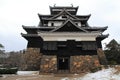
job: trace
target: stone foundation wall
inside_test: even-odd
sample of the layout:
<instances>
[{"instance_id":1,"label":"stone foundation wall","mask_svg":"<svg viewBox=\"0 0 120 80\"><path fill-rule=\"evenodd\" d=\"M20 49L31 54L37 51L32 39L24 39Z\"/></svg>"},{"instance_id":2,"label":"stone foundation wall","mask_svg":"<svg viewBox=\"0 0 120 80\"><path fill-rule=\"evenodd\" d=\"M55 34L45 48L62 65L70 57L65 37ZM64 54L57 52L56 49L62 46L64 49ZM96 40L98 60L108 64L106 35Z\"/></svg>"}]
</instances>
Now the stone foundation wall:
<instances>
[{"instance_id":1,"label":"stone foundation wall","mask_svg":"<svg viewBox=\"0 0 120 80\"><path fill-rule=\"evenodd\" d=\"M40 72L47 73L53 73L57 72L57 57L55 56L51 56L43 55L41 60L40 71Z\"/></svg>"},{"instance_id":2,"label":"stone foundation wall","mask_svg":"<svg viewBox=\"0 0 120 80\"><path fill-rule=\"evenodd\" d=\"M21 63L22 61L21 70L39 70L39 67L41 59L42 54L40 52L40 48L27 48L27 50L25 50L24 54L23 52Z\"/></svg>"},{"instance_id":3,"label":"stone foundation wall","mask_svg":"<svg viewBox=\"0 0 120 80\"><path fill-rule=\"evenodd\" d=\"M92 68L100 66L99 59L98 61L98 56L96 55L91 55L93 56L87 55L83 56L71 56L70 63L70 72L73 73L78 73L85 72L89 72Z\"/></svg>"},{"instance_id":4,"label":"stone foundation wall","mask_svg":"<svg viewBox=\"0 0 120 80\"><path fill-rule=\"evenodd\" d=\"M42 55L42 53L40 53L40 48L27 48L27 49L23 55L21 56L23 57L21 61L22 63L23 61L22 65L21 70L40 70L40 72L45 73L57 73L57 56L53 56L52 54L52 56L48 55ZM93 68L98 67L100 66L100 62L104 64L108 63L107 62L106 58L103 51L101 50L103 49L98 49L97 51L98 55L89 55L71 56L70 59L70 73L75 73L88 72Z\"/></svg>"},{"instance_id":5,"label":"stone foundation wall","mask_svg":"<svg viewBox=\"0 0 120 80\"><path fill-rule=\"evenodd\" d=\"M105 55L102 49L100 48L98 48L97 51L98 56L100 63L100 64L105 65L107 65L107 60Z\"/></svg>"}]
</instances>

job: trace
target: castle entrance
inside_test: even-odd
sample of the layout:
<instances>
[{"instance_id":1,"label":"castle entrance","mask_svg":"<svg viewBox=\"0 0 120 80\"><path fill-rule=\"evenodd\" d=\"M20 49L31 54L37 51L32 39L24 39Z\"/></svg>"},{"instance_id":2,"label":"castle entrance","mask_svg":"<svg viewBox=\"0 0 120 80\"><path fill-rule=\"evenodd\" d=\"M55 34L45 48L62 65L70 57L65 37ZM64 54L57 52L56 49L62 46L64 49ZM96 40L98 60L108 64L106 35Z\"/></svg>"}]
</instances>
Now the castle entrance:
<instances>
[{"instance_id":1,"label":"castle entrance","mask_svg":"<svg viewBox=\"0 0 120 80\"><path fill-rule=\"evenodd\" d=\"M58 70L69 70L70 66L70 57L58 57L58 61L57 66L58 66Z\"/></svg>"}]
</instances>

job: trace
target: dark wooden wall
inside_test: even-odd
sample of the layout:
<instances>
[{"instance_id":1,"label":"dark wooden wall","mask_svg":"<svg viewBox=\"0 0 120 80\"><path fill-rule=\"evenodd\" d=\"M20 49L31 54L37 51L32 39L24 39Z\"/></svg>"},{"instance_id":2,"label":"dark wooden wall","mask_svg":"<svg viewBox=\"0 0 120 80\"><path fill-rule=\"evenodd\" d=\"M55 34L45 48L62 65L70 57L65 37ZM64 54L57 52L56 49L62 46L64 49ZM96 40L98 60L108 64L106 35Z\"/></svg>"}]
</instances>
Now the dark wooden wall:
<instances>
[{"instance_id":1,"label":"dark wooden wall","mask_svg":"<svg viewBox=\"0 0 120 80\"><path fill-rule=\"evenodd\" d=\"M87 42L83 41L85 42L79 42L81 41L77 42L73 40L69 40L67 41L58 41L60 42L48 41L43 43L43 47L41 51L44 55L60 55L58 56L62 55L65 56L65 55L69 56L74 55L97 55L97 45L95 41L91 41Z\"/></svg>"}]
</instances>

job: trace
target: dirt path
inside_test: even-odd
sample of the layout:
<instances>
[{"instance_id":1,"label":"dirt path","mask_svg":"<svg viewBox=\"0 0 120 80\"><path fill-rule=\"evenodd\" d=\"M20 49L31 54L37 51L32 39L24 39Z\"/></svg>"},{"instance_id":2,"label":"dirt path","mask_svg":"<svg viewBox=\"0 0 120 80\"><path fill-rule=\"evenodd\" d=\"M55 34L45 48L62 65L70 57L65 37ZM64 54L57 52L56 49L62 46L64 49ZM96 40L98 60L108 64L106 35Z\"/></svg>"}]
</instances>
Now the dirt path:
<instances>
[{"instance_id":1,"label":"dirt path","mask_svg":"<svg viewBox=\"0 0 120 80\"><path fill-rule=\"evenodd\" d=\"M60 74L58 75L3 75L3 77L0 77L0 80L76 80L76 78L82 76L80 75L73 75L75 74L69 75ZM64 76L63 77L63 75L64 75Z\"/></svg>"},{"instance_id":2,"label":"dirt path","mask_svg":"<svg viewBox=\"0 0 120 80\"><path fill-rule=\"evenodd\" d=\"M61 80L62 77L55 77L51 75L28 75L30 76L24 75L26 76L20 75L22 76L18 75L5 75L2 77L0 77L0 80Z\"/></svg>"}]
</instances>

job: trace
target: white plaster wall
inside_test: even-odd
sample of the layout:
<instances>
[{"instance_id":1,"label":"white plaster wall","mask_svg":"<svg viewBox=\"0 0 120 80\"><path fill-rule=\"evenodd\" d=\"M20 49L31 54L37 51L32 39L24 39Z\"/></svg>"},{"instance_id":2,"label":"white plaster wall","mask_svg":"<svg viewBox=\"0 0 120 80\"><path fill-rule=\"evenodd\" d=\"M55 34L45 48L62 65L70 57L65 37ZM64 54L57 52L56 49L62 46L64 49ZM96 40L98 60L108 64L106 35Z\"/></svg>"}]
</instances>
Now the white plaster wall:
<instances>
[{"instance_id":1,"label":"white plaster wall","mask_svg":"<svg viewBox=\"0 0 120 80\"><path fill-rule=\"evenodd\" d=\"M62 19L62 16L60 16L55 19Z\"/></svg>"},{"instance_id":2,"label":"white plaster wall","mask_svg":"<svg viewBox=\"0 0 120 80\"><path fill-rule=\"evenodd\" d=\"M53 37L43 37L44 41L65 41L69 40L82 41L95 41L96 39L96 37L66 37L62 36L64 37L58 37L60 36L56 37L55 37L51 36Z\"/></svg>"},{"instance_id":3,"label":"white plaster wall","mask_svg":"<svg viewBox=\"0 0 120 80\"><path fill-rule=\"evenodd\" d=\"M78 26L81 26L81 22L74 22L78 24Z\"/></svg>"},{"instance_id":4,"label":"white plaster wall","mask_svg":"<svg viewBox=\"0 0 120 80\"><path fill-rule=\"evenodd\" d=\"M81 26L81 22L78 22L78 26Z\"/></svg>"},{"instance_id":5,"label":"white plaster wall","mask_svg":"<svg viewBox=\"0 0 120 80\"><path fill-rule=\"evenodd\" d=\"M57 21L53 24L56 26L61 26L63 22L61 21L62 22L58 21Z\"/></svg>"},{"instance_id":6,"label":"white plaster wall","mask_svg":"<svg viewBox=\"0 0 120 80\"><path fill-rule=\"evenodd\" d=\"M48 26L51 26L51 23L54 23L54 26L60 26L64 23L61 21L49 21L48 24Z\"/></svg>"},{"instance_id":7,"label":"white plaster wall","mask_svg":"<svg viewBox=\"0 0 120 80\"><path fill-rule=\"evenodd\" d=\"M83 41L95 41L97 36L101 34L99 33L40 33L37 35L40 35L43 39L45 41L65 41L70 40Z\"/></svg>"},{"instance_id":8,"label":"white plaster wall","mask_svg":"<svg viewBox=\"0 0 120 80\"><path fill-rule=\"evenodd\" d=\"M48 26L51 26L51 23L53 22L49 21L48 24Z\"/></svg>"}]
</instances>

